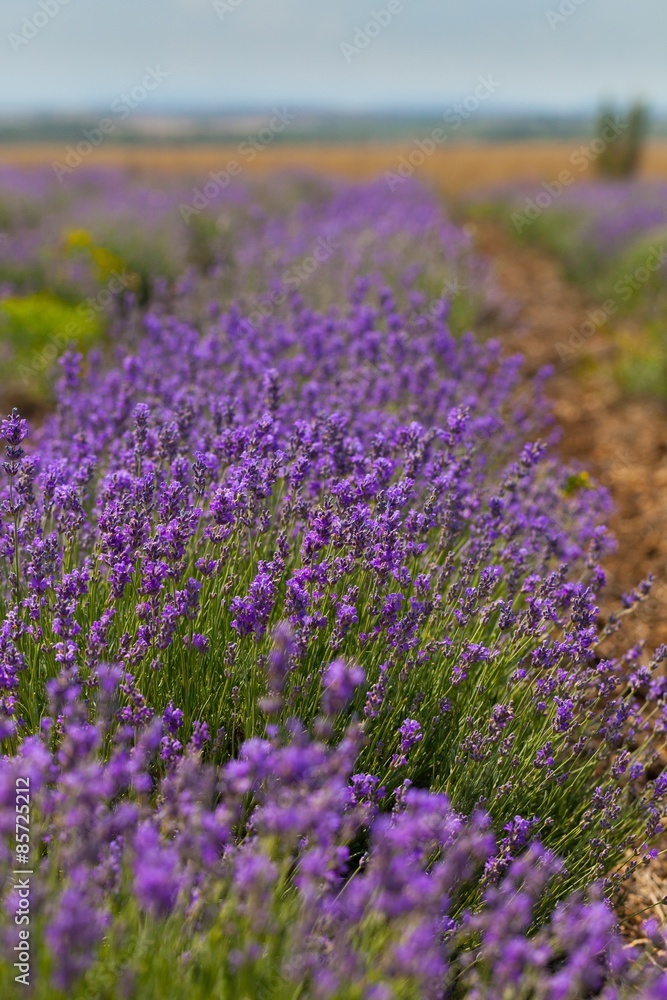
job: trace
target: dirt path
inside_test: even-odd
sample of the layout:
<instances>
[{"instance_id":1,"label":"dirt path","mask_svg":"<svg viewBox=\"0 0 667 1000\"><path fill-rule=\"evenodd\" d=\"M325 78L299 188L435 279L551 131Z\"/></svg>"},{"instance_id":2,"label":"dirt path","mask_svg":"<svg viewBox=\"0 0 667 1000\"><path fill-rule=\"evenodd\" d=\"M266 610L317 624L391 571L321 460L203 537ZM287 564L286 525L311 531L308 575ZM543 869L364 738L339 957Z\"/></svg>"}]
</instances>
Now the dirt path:
<instances>
[{"instance_id":1,"label":"dirt path","mask_svg":"<svg viewBox=\"0 0 667 1000\"><path fill-rule=\"evenodd\" d=\"M667 406L650 399L629 398L621 393L612 373L617 349L614 329L585 325L594 306L586 303L577 290L563 279L558 262L545 252L519 243L494 223L483 222L474 228L479 250L492 259L498 287L512 300L516 313L501 332L512 348L526 357L528 374L548 362L556 368L549 387L556 418L564 433L559 448L564 458L580 460L595 478L609 488L616 508L608 523L618 541L618 551L604 561L609 575L604 611L617 607L621 597L651 572L656 576L652 597L624 621L623 634L626 642L645 638L649 649L667 641Z\"/></svg>"},{"instance_id":2,"label":"dirt path","mask_svg":"<svg viewBox=\"0 0 667 1000\"><path fill-rule=\"evenodd\" d=\"M650 399L629 398L621 393L613 375L618 330L602 327L587 337L580 335L591 308L575 289L563 279L558 262L545 252L519 243L495 224L485 222L475 226L478 249L492 260L498 288L512 301L511 319L506 320L500 332L510 348L525 355L528 376L544 364L553 364L556 372L550 382L550 395L562 435L559 449L564 458L581 461L593 476L609 488L616 509L607 522L619 542L617 551L605 560L609 587L601 605L603 618L619 606L620 598L651 572L656 576L652 597L626 618L620 636L620 650L645 638L648 651L667 641L667 406ZM631 943L646 943L641 927L642 921L655 916L663 926L667 923L667 853L655 864L634 873L618 911L623 934ZM603 654L614 655L619 647L601 650Z\"/></svg>"}]
</instances>

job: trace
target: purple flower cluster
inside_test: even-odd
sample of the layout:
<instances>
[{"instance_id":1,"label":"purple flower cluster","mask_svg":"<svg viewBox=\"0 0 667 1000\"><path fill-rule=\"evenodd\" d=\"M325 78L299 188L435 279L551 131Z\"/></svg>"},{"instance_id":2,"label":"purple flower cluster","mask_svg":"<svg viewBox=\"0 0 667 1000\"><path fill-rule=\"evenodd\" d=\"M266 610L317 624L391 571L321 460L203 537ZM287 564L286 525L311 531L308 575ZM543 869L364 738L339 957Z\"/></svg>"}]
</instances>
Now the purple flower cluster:
<instances>
[{"instance_id":1,"label":"purple flower cluster","mask_svg":"<svg viewBox=\"0 0 667 1000\"><path fill-rule=\"evenodd\" d=\"M244 742L236 759L219 768L204 762L197 740L179 750L168 773L159 779L155 767L162 739L181 725L173 712L111 731L121 672L100 666L90 690L96 708L93 721L74 675L49 683L49 712L39 734L24 740L19 754L0 763L0 866L4 889L4 945L11 954L17 891L10 878L16 779L29 777L32 806L33 885L43 887L32 899L36 954L44 963L50 955L52 986L73 998L87 996L100 975L110 996L142 996L158 967L156 955L179 967L187 995L200 996L195 985L203 972L208 986L225 984L233 996L246 983L275 977L316 997L360 996L485 997L510 996L664 997L667 979L618 938L613 911L594 890L568 899L549 916L536 936L529 933L549 883L562 877L563 862L522 833L523 851L486 890L479 890L481 872L498 853L490 818L480 809L467 819L454 810L447 796L401 785L389 810L379 815L377 782L356 770L363 734L358 725L347 728L335 750L317 741L294 719L281 736ZM141 916L143 934L124 940L122 967L110 965L104 942L130 933L135 912ZM109 736L112 744L104 760L97 751ZM354 855L360 836L366 844L362 858ZM405 739L415 740L415 728L405 727ZM649 932L665 947L658 930L652 925ZM152 957L143 949L153 933Z\"/></svg>"},{"instance_id":2,"label":"purple flower cluster","mask_svg":"<svg viewBox=\"0 0 667 1000\"><path fill-rule=\"evenodd\" d=\"M621 949L606 902L581 896L594 883L607 898L651 855L667 795L667 782L648 779L667 720L667 687L656 675L663 651L648 664L632 653L617 660L600 658L597 595L603 582L605 492L572 485L572 476L547 456L548 412L519 402L520 359L459 330L455 302L441 291L446 270L484 281L465 240L426 191L407 185L391 197L381 185L323 188L305 198L286 180L261 195L245 189L215 207L225 224L196 230L206 262L117 301L109 344L85 357L69 350L61 359L55 411L32 435L17 412L0 426L7 457L0 492L0 700L2 861L10 878L15 777L30 776L40 847L35 857L45 894L35 901L57 987L68 992L111 944L155 934L155 957L177 954L189 977L206 961L222 995L262 995L265 975L300 983L315 996L486 995L535 980L535 996L567 996L563 981L592 996L635 989L635 960ZM335 250L312 275L300 264L320 236ZM141 995L145 951L118 995Z\"/></svg>"}]
</instances>

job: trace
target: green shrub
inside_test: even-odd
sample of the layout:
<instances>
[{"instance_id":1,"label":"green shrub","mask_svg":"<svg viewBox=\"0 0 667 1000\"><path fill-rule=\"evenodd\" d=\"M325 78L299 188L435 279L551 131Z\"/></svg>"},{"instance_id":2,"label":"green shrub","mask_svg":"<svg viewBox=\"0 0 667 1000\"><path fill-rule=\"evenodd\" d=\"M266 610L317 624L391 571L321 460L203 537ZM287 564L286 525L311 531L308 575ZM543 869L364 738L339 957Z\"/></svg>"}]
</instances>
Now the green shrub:
<instances>
[{"instance_id":1,"label":"green shrub","mask_svg":"<svg viewBox=\"0 0 667 1000\"><path fill-rule=\"evenodd\" d=\"M40 395L45 391L47 375L56 360L68 345L74 343L81 348L85 348L98 339L102 330L102 315L84 303L74 306L46 293L39 293L23 297L10 297L0 301L0 348L5 368L5 377L9 383L17 383Z\"/></svg>"},{"instance_id":2,"label":"green shrub","mask_svg":"<svg viewBox=\"0 0 667 1000\"><path fill-rule=\"evenodd\" d=\"M596 160L597 173L604 178L623 179L633 177L638 172L648 127L648 115L646 107L640 103L635 103L630 109L622 133L612 141L605 140L610 128L615 134L620 115L613 108L607 107L602 110L597 125L596 133L606 144Z\"/></svg>"}]
</instances>

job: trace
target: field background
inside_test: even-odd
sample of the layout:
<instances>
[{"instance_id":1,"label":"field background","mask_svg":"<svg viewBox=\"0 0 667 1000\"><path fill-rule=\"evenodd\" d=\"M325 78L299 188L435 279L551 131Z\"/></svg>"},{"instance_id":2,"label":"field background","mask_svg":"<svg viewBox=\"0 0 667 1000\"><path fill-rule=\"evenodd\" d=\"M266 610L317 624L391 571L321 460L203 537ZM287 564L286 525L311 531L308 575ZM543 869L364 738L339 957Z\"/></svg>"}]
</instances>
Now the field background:
<instances>
[{"instance_id":1,"label":"field background","mask_svg":"<svg viewBox=\"0 0 667 1000\"><path fill-rule=\"evenodd\" d=\"M419 178L436 182L445 193L455 196L488 186L524 179L534 179L539 182L554 179L561 170L572 169L571 158L576 149L588 140L576 139L566 142L533 141L488 143L467 142L436 150L414 174ZM243 174L265 174L277 170L293 168L336 174L347 178L365 180L397 168L400 157L415 149L413 142L363 144L282 144L262 150L253 163L243 163ZM228 161L238 156L237 144L183 146L119 145L108 144L83 161L87 167L109 165L140 170L205 175L212 170L222 170ZM0 145L0 163L21 166L49 165L56 160L62 161L65 154L64 144ZM667 177L667 141L655 140L647 146L642 167L642 176L656 178ZM594 179L594 164L587 171L572 170L578 180Z\"/></svg>"}]
</instances>

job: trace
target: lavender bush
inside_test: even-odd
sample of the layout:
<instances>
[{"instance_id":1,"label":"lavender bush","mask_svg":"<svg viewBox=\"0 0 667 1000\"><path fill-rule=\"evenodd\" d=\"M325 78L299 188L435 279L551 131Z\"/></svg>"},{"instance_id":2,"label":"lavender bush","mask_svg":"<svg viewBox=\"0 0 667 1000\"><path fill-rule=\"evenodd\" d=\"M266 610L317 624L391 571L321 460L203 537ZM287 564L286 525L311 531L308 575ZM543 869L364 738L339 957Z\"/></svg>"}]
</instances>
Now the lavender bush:
<instances>
[{"instance_id":1,"label":"lavender bush","mask_svg":"<svg viewBox=\"0 0 667 1000\"><path fill-rule=\"evenodd\" d=\"M667 353L665 276L667 264L667 186L661 181L617 181L583 183L564 188L557 196L523 185L485 194L475 210L498 218L519 238L547 249L561 261L566 277L576 283L595 307L595 326L600 327L609 321L621 330L615 339L617 348L614 374L624 391L664 399L667 395ZM630 317L629 330L624 329Z\"/></svg>"},{"instance_id":2,"label":"lavender bush","mask_svg":"<svg viewBox=\"0 0 667 1000\"><path fill-rule=\"evenodd\" d=\"M392 197L377 186L314 193L301 204L285 180L292 202L282 212L250 203L234 221L198 232L209 260L117 300L107 348L62 356L54 413L34 434L16 410L0 426L6 450L0 512L0 715L7 914L15 908L10 882L15 777L30 775L39 847L34 846L36 936L43 989L71 996L165 996L177 955L189 996L515 996L630 996L645 974L616 940L607 899L654 853L667 785L655 765L662 742L667 685L655 672L667 650L645 665L638 648L604 659L595 596L604 584L606 494L548 458L549 414L519 399L520 359L503 357L500 344L460 333L438 275L469 286L463 300L485 300L487 278L437 204L417 186ZM336 251L321 260L311 250L317 238ZM626 598L626 612L648 592L648 582Z\"/></svg>"},{"instance_id":3,"label":"lavender bush","mask_svg":"<svg viewBox=\"0 0 667 1000\"><path fill-rule=\"evenodd\" d=\"M202 749L211 738L204 725L197 727L189 744L172 755L167 772L156 786L154 764L164 744L174 745L179 722L174 712L115 728L106 760L98 757L122 700L123 670L101 666L95 675L95 722L88 716L82 684L71 673L49 683L49 710L38 735L24 740L20 754L0 766L3 837L12 838L16 777L29 775L33 802L33 830L49 850L34 863L32 912L34 996L54 998L301 996L332 997L664 997L667 979L648 967L617 937L613 912L594 892L559 905L537 935L526 937L547 885L563 876L563 863L535 841L494 880L487 878L500 850L487 815L479 809L467 820L455 811L447 797L402 784L383 813L378 807L388 794L373 776L356 770L364 735L359 724L349 727L333 750L294 720L242 745L238 758L217 769L202 762ZM5 911L16 912L18 897L8 873L15 862L4 845ZM363 676L335 674L339 709ZM13 995L14 968L0 965L3 996ZM323 713L314 727L325 738L333 719ZM11 924L4 931L8 950L17 934ZM463 904L472 892L479 902L474 912ZM276 661L285 654L280 641L275 650Z\"/></svg>"},{"instance_id":4,"label":"lavender bush","mask_svg":"<svg viewBox=\"0 0 667 1000\"><path fill-rule=\"evenodd\" d=\"M275 179L271 184L236 186L218 194L202 213L187 208L193 195L184 181L157 185L116 172L86 170L72 184L60 185L49 170L28 174L0 168L0 355L6 375L3 397L13 400L26 398L30 404L44 399L48 374L69 342L87 348L93 340L104 346L113 308L128 291L142 308L152 299L171 306L174 291L189 289L188 318L196 320L213 300L224 310L234 301L248 319L279 317L287 292L298 290L309 306L321 308L343 301L358 274L382 272L400 301L420 289L434 306L445 294L450 304L450 324L460 332L483 310L499 306L490 284L488 268L472 254L471 239L450 223L428 194L415 187L409 196L388 200L381 184L351 186L287 177Z\"/></svg>"},{"instance_id":5,"label":"lavender bush","mask_svg":"<svg viewBox=\"0 0 667 1000\"><path fill-rule=\"evenodd\" d=\"M544 245L562 259L567 276L582 285L584 289L600 298L613 297L618 309L636 307L639 301L647 307L664 286L665 260L661 255L667 230L667 185L660 181L607 181L581 182L562 189L559 195L549 195L538 185L523 183L480 195L480 203L490 210L494 204L513 231L522 239ZM633 279L634 271L648 262L653 264L660 258L649 274Z\"/></svg>"}]
</instances>

